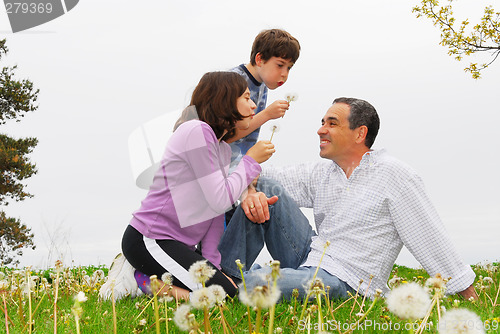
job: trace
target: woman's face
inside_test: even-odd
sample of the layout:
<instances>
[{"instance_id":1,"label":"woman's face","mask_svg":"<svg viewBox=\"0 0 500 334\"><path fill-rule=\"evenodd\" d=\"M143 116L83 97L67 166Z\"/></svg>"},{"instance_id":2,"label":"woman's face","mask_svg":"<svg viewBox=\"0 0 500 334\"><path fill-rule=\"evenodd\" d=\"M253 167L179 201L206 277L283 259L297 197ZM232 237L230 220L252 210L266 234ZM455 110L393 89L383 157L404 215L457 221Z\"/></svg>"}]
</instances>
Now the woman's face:
<instances>
[{"instance_id":1,"label":"woman's face","mask_svg":"<svg viewBox=\"0 0 500 334\"><path fill-rule=\"evenodd\" d=\"M236 103L237 105L237 109L241 115L245 117L244 119L236 122L236 128L240 130L245 130L249 128L251 119L253 118L254 112L257 106L255 104L250 98L250 92L248 87L243 94L238 98Z\"/></svg>"}]
</instances>

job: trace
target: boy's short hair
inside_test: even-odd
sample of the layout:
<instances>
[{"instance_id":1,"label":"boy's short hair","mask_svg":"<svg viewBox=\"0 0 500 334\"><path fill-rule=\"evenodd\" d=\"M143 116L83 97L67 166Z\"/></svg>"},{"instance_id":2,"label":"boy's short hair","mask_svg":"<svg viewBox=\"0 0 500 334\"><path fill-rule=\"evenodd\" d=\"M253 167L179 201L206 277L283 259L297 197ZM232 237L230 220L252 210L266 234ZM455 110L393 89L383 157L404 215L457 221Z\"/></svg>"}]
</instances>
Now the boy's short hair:
<instances>
[{"instance_id":1,"label":"boy's short hair","mask_svg":"<svg viewBox=\"0 0 500 334\"><path fill-rule=\"evenodd\" d=\"M255 38L252 48L250 61L252 65L256 65L255 59L257 54L260 53L263 60L266 61L273 57L279 57L285 59L290 59L294 64L299 57L300 51L300 45L297 39L284 30L278 29L262 30Z\"/></svg>"}]
</instances>

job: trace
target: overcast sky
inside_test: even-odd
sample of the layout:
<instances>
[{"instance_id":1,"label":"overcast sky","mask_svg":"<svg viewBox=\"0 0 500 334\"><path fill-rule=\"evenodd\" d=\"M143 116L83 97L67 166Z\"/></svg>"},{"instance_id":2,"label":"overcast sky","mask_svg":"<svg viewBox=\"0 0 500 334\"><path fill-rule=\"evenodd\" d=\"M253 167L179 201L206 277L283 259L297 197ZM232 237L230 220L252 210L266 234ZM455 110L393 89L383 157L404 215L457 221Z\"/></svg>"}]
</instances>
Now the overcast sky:
<instances>
[{"instance_id":1,"label":"overcast sky","mask_svg":"<svg viewBox=\"0 0 500 334\"><path fill-rule=\"evenodd\" d=\"M259 2L227 1L107 1L85 0L61 18L23 32L12 34L5 10L0 10L0 38L6 38L10 52L0 65L18 65L18 78L30 78L40 90L38 110L17 123L7 123L0 131L17 136L34 136L40 140L32 156L40 172L27 181L28 189L36 197L5 207L8 215L18 217L33 230L38 249L25 252L21 265L48 266L61 258L67 265L108 264L119 251L122 233L147 191L136 187L129 156L129 135L143 124L186 105L192 90L205 72L228 69L248 61L253 38L263 29L280 28L287 30L301 42L302 52L286 84L271 93L268 102L283 98L287 92L298 92L299 98L280 122L280 132L273 137L277 152L268 163L276 165L319 159L319 143L316 132L322 117L335 97L346 96L365 99L374 105L381 117L381 129L374 147L381 148L413 166L423 178L429 193L466 263L499 260L500 186L498 145L500 60L484 72L482 79L475 81L463 69L467 63L454 61L439 44L439 32L429 21L415 18L410 9L419 1L382 0L276 1ZM472 23L478 20L485 5L492 3L500 11L499 1L461 0L456 12L460 20L468 16ZM416 265L410 254L402 255L399 263ZM262 136L268 140L269 126L263 125ZM491 59L487 56L478 59L483 62ZM150 143L162 147L165 143Z\"/></svg>"}]
</instances>

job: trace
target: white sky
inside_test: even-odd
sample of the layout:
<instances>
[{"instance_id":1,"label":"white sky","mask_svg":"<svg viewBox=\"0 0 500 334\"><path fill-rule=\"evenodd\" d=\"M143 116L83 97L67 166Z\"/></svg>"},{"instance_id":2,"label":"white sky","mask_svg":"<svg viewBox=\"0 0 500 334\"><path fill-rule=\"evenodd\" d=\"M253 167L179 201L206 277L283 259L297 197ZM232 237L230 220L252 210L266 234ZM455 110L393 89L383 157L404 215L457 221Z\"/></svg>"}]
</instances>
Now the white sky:
<instances>
[{"instance_id":1,"label":"white sky","mask_svg":"<svg viewBox=\"0 0 500 334\"><path fill-rule=\"evenodd\" d=\"M432 198L461 254L468 263L499 259L500 205L500 183L497 127L500 122L499 94L500 60L483 74L483 79L474 82L463 70L467 62L456 62L439 43L439 32L429 21L415 18L410 9L419 1L381 0L270 1L257 3L238 1L106 1L86 0L55 21L12 35L5 10L0 10L0 38L6 37L9 54L0 65L18 65L18 78L30 78L40 90L38 111L25 117L20 123L7 123L0 131L19 136L34 136L40 140L32 156L40 172L27 181L28 189L36 197L6 207L7 214L19 218L33 230L38 249L26 252L21 265L47 266L62 258L66 264L109 264L120 248L122 233L147 191L136 188L129 161L128 138L132 131L144 123L187 104L191 91L204 72L227 69L248 61L252 42L257 33L266 28L284 28L298 39L302 47L301 55L285 85L270 94L269 103L293 91L300 95L280 124L281 130L273 138L277 151L269 163L277 165L319 159L317 131L321 118L335 97L346 96L366 99L375 106L381 118L381 130L374 147L384 147L393 155L410 164L421 174ZM477 21L485 5L492 4L500 11L499 1L461 0L456 11L458 17ZM411 255L403 254L398 263L415 265ZM269 126L263 125L262 134L268 140Z\"/></svg>"}]
</instances>

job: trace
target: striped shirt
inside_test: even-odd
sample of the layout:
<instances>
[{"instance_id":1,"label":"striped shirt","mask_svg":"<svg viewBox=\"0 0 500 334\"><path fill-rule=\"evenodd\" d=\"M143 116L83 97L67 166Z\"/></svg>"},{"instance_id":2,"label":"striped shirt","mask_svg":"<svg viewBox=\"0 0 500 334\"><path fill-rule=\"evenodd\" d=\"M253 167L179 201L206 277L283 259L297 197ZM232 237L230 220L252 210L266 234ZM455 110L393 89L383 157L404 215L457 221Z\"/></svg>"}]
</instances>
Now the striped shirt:
<instances>
[{"instance_id":1,"label":"striped shirt","mask_svg":"<svg viewBox=\"0 0 500 334\"><path fill-rule=\"evenodd\" d=\"M240 74L247 82L250 93L250 98L257 106L253 113L257 114L266 108L268 88L264 83L258 82L243 64L229 70L231 71ZM248 150L250 148L257 142L260 131L260 127L244 137L230 144L232 150L231 165L231 172Z\"/></svg>"},{"instance_id":2,"label":"striped shirt","mask_svg":"<svg viewBox=\"0 0 500 334\"><path fill-rule=\"evenodd\" d=\"M390 156L384 150L368 151L348 179L339 166L331 160L314 163L308 163L282 168L265 168L262 175L280 181L299 206L313 208L315 222L318 235L313 238L310 252L304 266L318 266L327 240L331 242L321 264L322 268L349 284L352 288L357 289L361 280L360 292L371 296L376 288L388 292L387 282L396 259L404 244L431 276L440 273L444 278L451 277L447 285L447 293L453 294L464 290L473 283L475 275L470 266L464 264L451 241L439 216L427 195L420 177L409 166Z\"/></svg>"}]
</instances>

